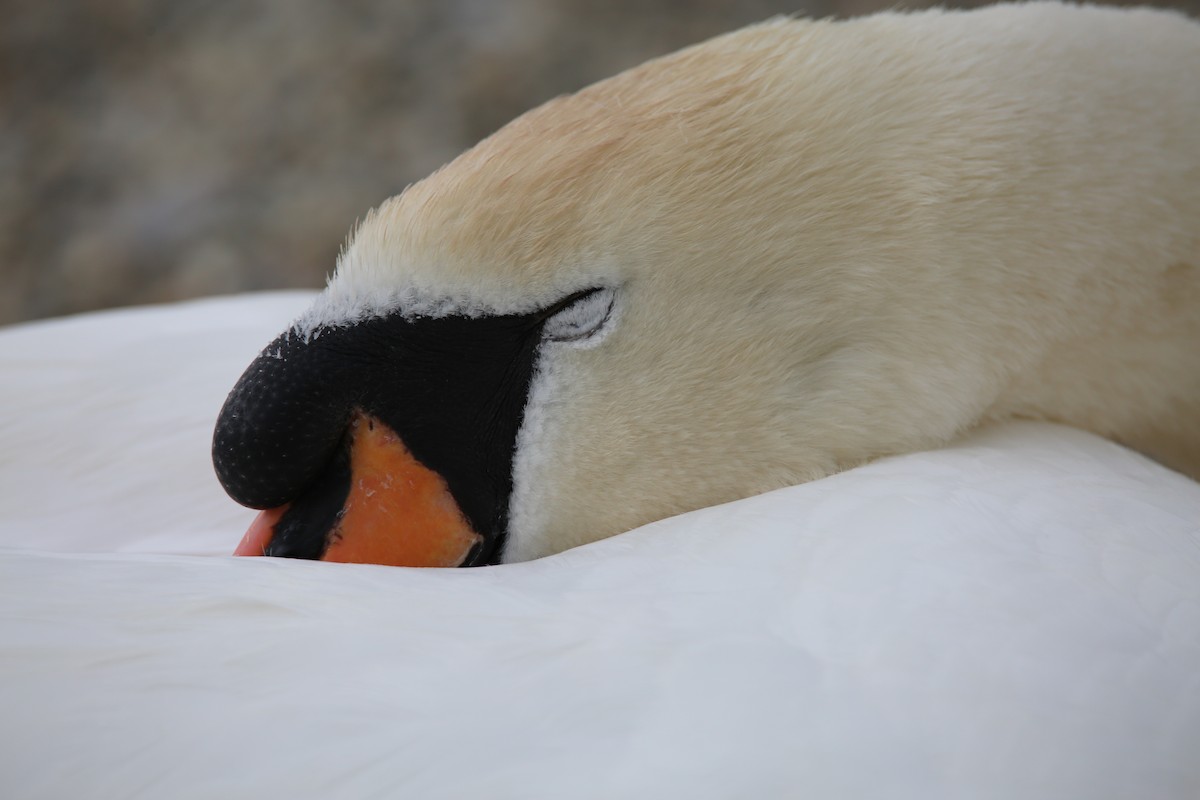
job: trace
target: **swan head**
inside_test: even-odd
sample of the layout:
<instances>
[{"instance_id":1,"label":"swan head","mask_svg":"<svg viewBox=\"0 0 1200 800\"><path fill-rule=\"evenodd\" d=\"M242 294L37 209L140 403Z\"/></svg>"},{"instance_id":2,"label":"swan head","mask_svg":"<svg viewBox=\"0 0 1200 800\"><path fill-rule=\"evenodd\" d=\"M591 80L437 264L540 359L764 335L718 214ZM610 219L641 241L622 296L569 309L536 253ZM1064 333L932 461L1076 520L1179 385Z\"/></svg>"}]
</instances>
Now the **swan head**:
<instances>
[{"instance_id":1,"label":"swan head","mask_svg":"<svg viewBox=\"0 0 1200 800\"><path fill-rule=\"evenodd\" d=\"M902 162L887 163L819 111L828 90L813 75L800 86L771 79L805 64L804 42L825 25L779 21L752 28L654 62L534 110L368 215L352 234L324 295L256 360L230 396L215 433L214 455L218 476L236 501L275 512L263 517L248 546L271 554L444 565L530 559L615 534L675 513L817 478L882 453L911 449L954 433L964 410L914 416L919 395L936 395L939 376L901 369L889 337L889 265L912 259L917 204ZM359 486L363 471L429 484L428 492L390 489L387 514L360 514L389 494L375 483ZM829 63L807 66L810 74L834 71ZM430 507L450 510L431 526ZM381 459L366 465L366 447Z\"/></svg>"},{"instance_id":2,"label":"swan head","mask_svg":"<svg viewBox=\"0 0 1200 800\"><path fill-rule=\"evenodd\" d=\"M988 272L1002 248L1018 261L1043 247L1016 217L979 228L979 209L1021 142L968 141L963 125L1001 127L1014 115L1006 104L970 107L978 89L964 78L946 86L943 106L931 113L929 80L945 71L947 47L982 48L955 29L895 33L895 16L848 23L773 20L681 51L535 109L369 214L354 231L322 296L252 364L228 398L213 438L217 476L236 501L267 510L241 550L338 560L449 566L526 560L600 539L670 515L825 476L882 455L937 446L981 420L1013 377L1062 326L1057 307L1011 319L1010 305L981 303L998 284L962 271L969 262ZM1005 285L1026 304L1045 293L1016 274Z\"/></svg>"}]
</instances>

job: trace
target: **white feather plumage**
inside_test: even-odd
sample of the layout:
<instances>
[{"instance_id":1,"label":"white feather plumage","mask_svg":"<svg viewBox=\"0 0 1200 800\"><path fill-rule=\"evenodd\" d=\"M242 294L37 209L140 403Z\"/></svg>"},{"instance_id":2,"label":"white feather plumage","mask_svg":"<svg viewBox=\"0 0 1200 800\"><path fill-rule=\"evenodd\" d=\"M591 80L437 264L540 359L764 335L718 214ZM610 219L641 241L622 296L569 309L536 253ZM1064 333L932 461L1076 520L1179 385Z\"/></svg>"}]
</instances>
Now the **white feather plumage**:
<instances>
[{"instance_id":1,"label":"white feather plumage","mask_svg":"<svg viewBox=\"0 0 1200 800\"><path fill-rule=\"evenodd\" d=\"M430 570L224 557L249 514L224 500L207 467L208 436L227 378L310 299L304 294L239 298L102 314L15 328L0 333L5 456L0 465L0 788L5 797L691 797L1193 797L1200 778L1200 486L1115 445L1073 430L1025 422L986 432L948 449L885 460L831 478L679 517L547 559L480 570Z\"/></svg>"}]
</instances>

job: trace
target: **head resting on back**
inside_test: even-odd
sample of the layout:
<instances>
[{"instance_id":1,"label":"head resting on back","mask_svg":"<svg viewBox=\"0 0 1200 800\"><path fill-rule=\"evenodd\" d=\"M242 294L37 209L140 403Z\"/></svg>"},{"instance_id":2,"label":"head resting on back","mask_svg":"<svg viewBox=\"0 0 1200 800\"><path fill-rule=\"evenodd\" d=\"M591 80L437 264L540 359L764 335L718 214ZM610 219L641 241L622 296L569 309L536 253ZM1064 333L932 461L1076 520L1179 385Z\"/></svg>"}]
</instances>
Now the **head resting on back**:
<instances>
[{"instance_id":1,"label":"head resting on back","mask_svg":"<svg viewBox=\"0 0 1200 800\"><path fill-rule=\"evenodd\" d=\"M846 23L773 20L659 59L530 112L370 214L354 232L325 294L295 326L301 336L379 316L483 316L530 312L592 287L611 292L612 308L586 337L542 343L514 455L507 560L530 558L603 537L670 514L824 476L879 456L936 446L984 420L1016 413L1057 418L1119 436L1124 410L1107 417L1046 375L1064 344L1089 340L1106 326L1133 326L1161 293L1148 279L1177 263L1191 264L1181 285L1195 294L1197 192L1174 174L1200 164L1196 135L1179 133L1200 115L1144 97L1146 86L1168 80L1178 106L1197 99L1195 88L1175 88L1170 57L1129 69L1130 53L1096 52L1132 20L1196 56L1196 30L1170 15L1074 9L1045 4L959 14L882 15ZM1146 149L1137 128L1156 125L1177 138L1177 151L1132 164ZM1159 196L1143 210L1127 194L1148 184ZM1103 363L1074 355L1082 370Z\"/></svg>"}]
</instances>

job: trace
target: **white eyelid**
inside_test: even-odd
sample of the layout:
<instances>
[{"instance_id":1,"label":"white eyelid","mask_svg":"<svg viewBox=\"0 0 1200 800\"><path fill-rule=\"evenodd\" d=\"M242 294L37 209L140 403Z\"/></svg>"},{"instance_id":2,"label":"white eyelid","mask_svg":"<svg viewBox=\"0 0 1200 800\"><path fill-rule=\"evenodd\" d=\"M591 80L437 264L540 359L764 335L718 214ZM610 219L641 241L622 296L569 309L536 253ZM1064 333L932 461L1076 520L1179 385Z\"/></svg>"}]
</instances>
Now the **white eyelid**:
<instances>
[{"instance_id":1,"label":"white eyelid","mask_svg":"<svg viewBox=\"0 0 1200 800\"><path fill-rule=\"evenodd\" d=\"M590 292L556 313L546 321L543 331L546 340L550 341L586 345L597 344L611 326L610 321L615 317L616 301L616 288L606 287Z\"/></svg>"}]
</instances>

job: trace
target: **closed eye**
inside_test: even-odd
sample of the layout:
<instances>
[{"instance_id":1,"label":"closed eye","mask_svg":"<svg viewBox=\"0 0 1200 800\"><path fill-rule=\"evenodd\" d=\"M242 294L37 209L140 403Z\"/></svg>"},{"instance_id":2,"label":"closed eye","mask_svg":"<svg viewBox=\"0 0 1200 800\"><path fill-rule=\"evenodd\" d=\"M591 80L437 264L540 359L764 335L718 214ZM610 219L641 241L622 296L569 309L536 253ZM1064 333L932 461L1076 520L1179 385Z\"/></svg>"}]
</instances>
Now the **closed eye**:
<instances>
[{"instance_id":1,"label":"closed eye","mask_svg":"<svg viewBox=\"0 0 1200 800\"><path fill-rule=\"evenodd\" d=\"M610 287L597 287L577 292L548 308L545 313L543 331L544 340L558 342L584 342L605 329L606 325L612 317L615 308L616 290Z\"/></svg>"}]
</instances>

